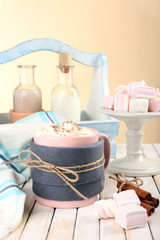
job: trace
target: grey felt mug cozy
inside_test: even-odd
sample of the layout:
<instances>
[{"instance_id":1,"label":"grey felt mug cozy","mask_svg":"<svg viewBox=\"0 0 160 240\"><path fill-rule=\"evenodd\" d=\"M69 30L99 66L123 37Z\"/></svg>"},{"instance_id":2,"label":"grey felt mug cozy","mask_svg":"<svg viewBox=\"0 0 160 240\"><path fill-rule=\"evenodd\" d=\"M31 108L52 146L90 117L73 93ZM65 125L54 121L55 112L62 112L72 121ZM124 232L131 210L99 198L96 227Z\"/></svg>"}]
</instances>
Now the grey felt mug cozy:
<instances>
[{"instance_id":1,"label":"grey felt mug cozy","mask_svg":"<svg viewBox=\"0 0 160 240\"><path fill-rule=\"evenodd\" d=\"M35 144L33 138L30 142L30 148L32 152L36 154L44 161L53 164L57 166L74 166L87 164L92 163L103 157L104 153L104 141L101 137L98 142L89 146L83 147L72 147L68 148L60 147L48 147L40 145ZM43 171L36 168L31 168L31 176L33 180L33 192L38 196L42 198L51 200L60 201L74 201L83 200L80 196L69 187L56 173ZM71 183L78 191L86 197L90 198L97 195L103 190L105 181L104 172L104 165L100 166L100 167L88 172L82 172L78 173L79 179L75 183ZM37 159L32 153L32 159L37 160Z\"/></svg>"}]
</instances>

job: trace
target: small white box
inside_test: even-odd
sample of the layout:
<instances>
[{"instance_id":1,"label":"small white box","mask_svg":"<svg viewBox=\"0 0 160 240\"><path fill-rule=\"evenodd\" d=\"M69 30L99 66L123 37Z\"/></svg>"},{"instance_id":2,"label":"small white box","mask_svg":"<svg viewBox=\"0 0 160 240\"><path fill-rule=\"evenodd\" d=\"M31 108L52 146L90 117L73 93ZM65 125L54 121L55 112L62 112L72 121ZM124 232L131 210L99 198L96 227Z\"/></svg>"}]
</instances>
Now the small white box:
<instances>
[{"instance_id":1,"label":"small white box","mask_svg":"<svg viewBox=\"0 0 160 240\"><path fill-rule=\"evenodd\" d=\"M129 112L142 113L148 112L148 107L149 103L148 99L141 99L135 98L131 98L130 101L129 108Z\"/></svg>"}]
</instances>

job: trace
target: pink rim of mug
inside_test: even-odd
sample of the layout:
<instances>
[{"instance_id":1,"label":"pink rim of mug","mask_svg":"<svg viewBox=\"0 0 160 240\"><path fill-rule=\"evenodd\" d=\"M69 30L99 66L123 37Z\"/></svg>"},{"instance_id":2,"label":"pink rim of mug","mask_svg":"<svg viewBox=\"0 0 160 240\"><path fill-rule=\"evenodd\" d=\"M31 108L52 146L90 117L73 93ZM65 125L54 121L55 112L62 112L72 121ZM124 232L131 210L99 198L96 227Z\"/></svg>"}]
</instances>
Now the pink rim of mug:
<instances>
[{"instance_id":1,"label":"pink rim of mug","mask_svg":"<svg viewBox=\"0 0 160 240\"><path fill-rule=\"evenodd\" d=\"M91 204L98 200L98 196L97 195L92 197L93 198L86 199L88 200L71 201L58 201L45 199L40 197L36 195L35 196L35 200L42 205L49 207L62 208L74 208L83 207Z\"/></svg>"}]
</instances>

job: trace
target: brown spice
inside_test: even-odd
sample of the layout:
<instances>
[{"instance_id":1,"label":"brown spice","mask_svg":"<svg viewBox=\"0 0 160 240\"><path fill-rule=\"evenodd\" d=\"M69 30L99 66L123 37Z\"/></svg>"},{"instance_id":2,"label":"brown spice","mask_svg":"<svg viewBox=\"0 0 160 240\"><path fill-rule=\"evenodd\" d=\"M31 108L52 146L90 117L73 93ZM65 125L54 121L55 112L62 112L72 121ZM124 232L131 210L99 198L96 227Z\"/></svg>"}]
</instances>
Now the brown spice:
<instances>
[{"instance_id":1,"label":"brown spice","mask_svg":"<svg viewBox=\"0 0 160 240\"><path fill-rule=\"evenodd\" d=\"M147 210L147 215L150 216L151 216L152 212L153 214L155 210L155 208L143 202L142 201L140 205Z\"/></svg>"},{"instance_id":2,"label":"brown spice","mask_svg":"<svg viewBox=\"0 0 160 240\"><path fill-rule=\"evenodd\" d=\"M135 190L135 191L138 196L138 197L149 200L151 199L151 193L144 190L140 188L136 188L138 187L132 185L128 185L124 184L122 187L122 191L125 190L131 190L131 189ZM117 187L119 190L119 188L121 184L122 183L117 183Z\"/></svg>"}]
</instances>

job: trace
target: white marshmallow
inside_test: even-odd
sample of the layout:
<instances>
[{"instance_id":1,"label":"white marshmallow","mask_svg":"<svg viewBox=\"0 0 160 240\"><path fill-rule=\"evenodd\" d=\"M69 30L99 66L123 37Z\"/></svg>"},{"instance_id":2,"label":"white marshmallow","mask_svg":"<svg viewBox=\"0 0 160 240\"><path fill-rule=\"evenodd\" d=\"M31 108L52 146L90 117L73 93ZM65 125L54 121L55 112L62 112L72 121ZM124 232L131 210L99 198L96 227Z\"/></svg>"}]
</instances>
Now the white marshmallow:
<instances>
[{"instance_id":1,"label":"white marshmallow","mask_svg":"<svg viewBox=\"0 0 160 240\"><path fill-rule=\"evenodd\" d=\"M139 113L143 113L148 112L148 107L149 103L148 99L144 99L132 98L131 100L130 98L129 112Z\"/></svg>"}]
</instances>

